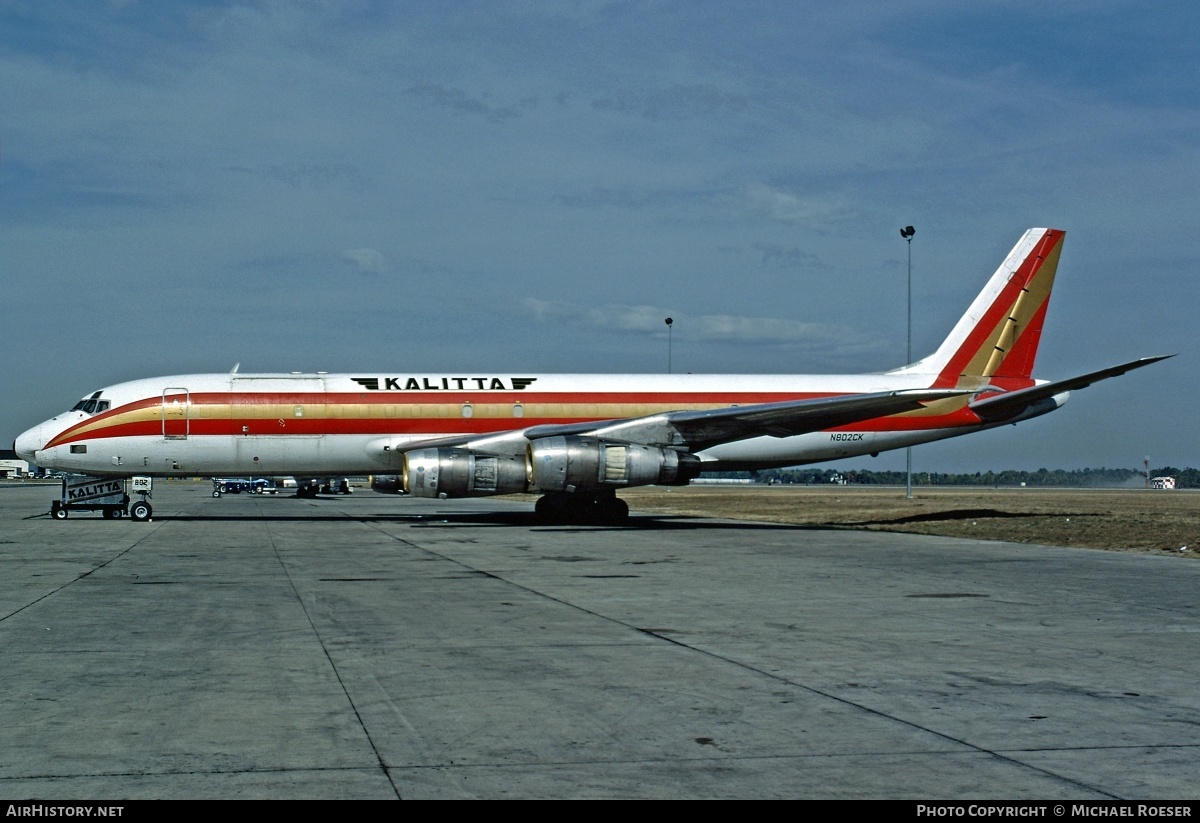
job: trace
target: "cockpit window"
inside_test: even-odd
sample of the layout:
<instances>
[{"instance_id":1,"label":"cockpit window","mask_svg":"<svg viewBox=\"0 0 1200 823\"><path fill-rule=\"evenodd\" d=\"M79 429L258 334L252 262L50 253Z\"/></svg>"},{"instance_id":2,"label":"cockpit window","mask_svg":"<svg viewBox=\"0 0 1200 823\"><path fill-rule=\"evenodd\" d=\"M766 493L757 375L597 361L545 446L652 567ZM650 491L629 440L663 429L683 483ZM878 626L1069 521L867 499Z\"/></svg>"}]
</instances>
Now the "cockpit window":
<instances>
[{"instance_id":1,"label":"cockpit window","mask_svg":"<svg viewBox=\"0 0 1200 823\"><path fill-rule=\"evenodd\" d=\"M110 405L109 401L103 400L97 400L102 392L98 391L92 395L79 401L70 411L82 411L87 414L94 414L100 412L106 411Z\"/></svg>"}]
</instances>

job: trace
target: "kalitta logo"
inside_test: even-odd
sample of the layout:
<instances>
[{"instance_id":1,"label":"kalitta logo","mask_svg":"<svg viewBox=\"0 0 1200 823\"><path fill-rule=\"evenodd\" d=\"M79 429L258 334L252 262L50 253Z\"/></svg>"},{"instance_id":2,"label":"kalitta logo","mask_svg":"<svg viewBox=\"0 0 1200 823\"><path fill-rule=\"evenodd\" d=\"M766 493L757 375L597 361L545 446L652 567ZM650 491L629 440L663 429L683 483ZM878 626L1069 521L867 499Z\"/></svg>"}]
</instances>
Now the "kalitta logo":
<instances>
[{"instance_id":1,"label":"kalitta logo","mask_svg":"<svg viewBox=\"0 0 1200 823\"><path fill-rule=\"evenodd\" d=\"M520 391L525 389L538 378L522 377L501 378L496 377L361 377L351 379L367 390L402 391L480 390Z\"/></svg>"},{"instance_id":2,"label":"kalitta logo","mask_svg":"<svg viewBox=\"0 0 1200 823\"><path fill-rule=\"evenodd\" d=\"M68 501L77 502L124 493L124 488L121 481L102 480L104 481L87 481L83 483L78 483L68 486L67 491Z\"/></svg>"}]
</instances>

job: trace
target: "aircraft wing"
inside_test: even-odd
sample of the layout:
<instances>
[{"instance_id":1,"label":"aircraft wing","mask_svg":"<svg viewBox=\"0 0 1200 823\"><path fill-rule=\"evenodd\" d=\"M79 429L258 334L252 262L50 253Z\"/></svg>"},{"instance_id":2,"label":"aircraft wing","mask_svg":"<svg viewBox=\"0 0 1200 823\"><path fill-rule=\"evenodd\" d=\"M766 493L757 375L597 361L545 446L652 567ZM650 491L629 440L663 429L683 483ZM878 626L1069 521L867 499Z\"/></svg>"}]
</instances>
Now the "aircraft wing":
<instances>
[{"instance_id":1,"label":"aircraft wing","mask_svg":"<svg viewBox=\"0 0 1200 823\"><path fill-rule=\"evenodd\" d=\"M761 436L786 437L813 432L922 408L926 402L964 395L964 391L924 389L851 395L692 411L677 411L628 420L615 421L595 426L585 434L609 440L663 447L680 447L695 451L721 444Z\"/></svg>"},{"instance_id":2,"label":"aircraft wing","mask_svg":"<svg viewBox=\"0 0 1200 823\"><path fill-rule=\"evenodd\" d=\"M522 454L529 441L555 436L582 435L618 442L695 451L721 444L761 436L788 437L923 408L926 402L964 396L969 392L955 389L919 389L827 397L703 410L672 411L637 418L541 425L501 433L447 437L378 447L396 454L417 449L445 447L461 447L492 454Z\"/></svg>"},{"instance_id":3,"label":"aircraft wing","mask_svg":"<svg viewBox=\"0 0 1200 823\"><path fill-rule=\"evenodd\" d=\"M1174 356L1167 355L1141 358L1127 363L1068 379L1046 383L1028 388L990 396L971 402L968 407L986 421L1000 420L1018 415L1034 403L1074 389L1084 388L1098 381L1121 375L1131 371Z\"/></svg>"}]
</instances>

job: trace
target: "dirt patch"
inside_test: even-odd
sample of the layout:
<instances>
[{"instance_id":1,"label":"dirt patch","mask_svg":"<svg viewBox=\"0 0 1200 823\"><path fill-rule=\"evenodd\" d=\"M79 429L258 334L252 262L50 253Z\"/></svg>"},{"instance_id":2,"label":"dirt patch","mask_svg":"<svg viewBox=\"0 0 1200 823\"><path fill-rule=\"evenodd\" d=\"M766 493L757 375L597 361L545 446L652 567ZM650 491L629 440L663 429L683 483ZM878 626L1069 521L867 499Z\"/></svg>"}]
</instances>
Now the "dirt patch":
<instances>
[{"instance_id":1,"label":"dirt patch","mask_svg":"<svg viewBox=\"0 0 1200 823\"><path fill-rule=\"evenodd\" d=\"M904 488L760 486L694 486L667 490L659 487L631 489L621 494L634 510L694 516L776 522L825 527L902 532L1047 545L1168 554L1195 558L1200 552L1200 491L996 489L914 489L912 500L905 498Z\"/></svg>"}]
</instances>

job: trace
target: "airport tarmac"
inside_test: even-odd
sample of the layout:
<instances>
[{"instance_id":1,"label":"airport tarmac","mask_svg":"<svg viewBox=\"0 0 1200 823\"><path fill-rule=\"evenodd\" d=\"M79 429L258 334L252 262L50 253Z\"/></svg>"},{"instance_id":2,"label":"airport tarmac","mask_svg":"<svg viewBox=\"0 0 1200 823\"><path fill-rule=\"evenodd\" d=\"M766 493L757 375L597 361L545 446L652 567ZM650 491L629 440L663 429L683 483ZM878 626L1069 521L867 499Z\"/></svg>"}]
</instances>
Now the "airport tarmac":
<instances>
[{"instance_id":1,"label":"airport tarmac","mask_svg":"<svg viewBox=\"0 0 1200 823\"><path fill-rule=\"evenodd\" d=\"M529 504L504 500L422 501L358 492L349 497L231 496L213 499L208 485L156 482L152 522L109 521L90 513L55 522L46 513L55 485L0 486L0 795L11 798L75 799L200 798L642 798L1193 799L1200 784L1200 564L1164 557L918 536L644 515L622 528L536 526Z\"/></svg>"}]
</instances>

